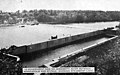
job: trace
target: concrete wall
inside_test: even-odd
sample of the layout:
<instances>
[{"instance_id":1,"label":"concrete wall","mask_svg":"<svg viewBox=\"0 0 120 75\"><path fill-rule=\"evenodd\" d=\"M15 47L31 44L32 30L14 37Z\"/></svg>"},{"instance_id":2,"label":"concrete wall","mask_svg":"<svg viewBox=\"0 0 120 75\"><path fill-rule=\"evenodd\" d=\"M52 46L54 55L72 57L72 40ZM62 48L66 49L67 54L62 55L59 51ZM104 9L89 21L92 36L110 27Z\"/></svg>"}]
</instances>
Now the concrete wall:
<instances>
[{"instance_id":1,"label":"concrete wall","mask_svg":"<svg viewBox=\"0 0 120 75\"><path fill-rule=\"evenodd\" d=\"M44 42L40 43L29 45L27 47L27 53L33 52L47 48L47 42Z\"/></svg>"},{"instance_id":2,"label":"concrete wall","mask_svg":"<svg viewBox=\"0 0 120 75\"><path fill-rule=\"evenodd\" d=\"M36 44L30 45L27 47L27 51L28 53L40 50L45 49L46 49L57 46L61 45L75 41L86 38L92 36L99 35L97 34L101 34L104 32L102 31L96 31L94 32L87 33L83 34L80 34L68 37L61 38L48 41Z\"/></svg>"},{"instance_id":3,"label":"concrete wall","mask_svg":"<svg viewBox=\"0 0 120 75\"><path fill-rule=\"evenodd\" d=\"M58 40L58 45L61 45L66 43L65 39L66 40L65 38L61 38L59 39Z\"/></svg>"},{"instance_id":4,"label":"concrete wall","mask_svg":"<svg viewBox=\"0 0 120 75\"><path fill-rule=\"evenodd\" d=\"M72 40L72 42L77 40L77 37L75 36L71 36Z\"/></svg>"},{"instance_id":5,"label":"concrete wall","mask_svg":"<svg viewBox=\"0 0 120 75\"><path fill-rule=\"evenodd\" d=\"M70 37L66 37L65 40L66 43L68 43L72 42L72 38Z\"/></svg>"},{"instance_id":6,"label":"concrete wall","mask_svg":"<svg viewBox=\"0 0 120 75\"><path fill-rule=\"evenodd\" d=\"M56 39L57 40L48 41L47 44L47 48L49 48L59 45L59 41Z\"/></svg>"},{"instance_id":7,"label":"concrete wall","mask_svg":"<svg viewBox=\"0 0 120 75\"><path fill-rule=\"evenodd\" d=\"M47 48L47 40L46 42L42 42L41 45L40 49L44 49Z\"/></svg>"},{"instance_id":8,"label":"concrete wall","mask_svg":"<svg viewBox=\"0 0 120 75\"><path fill-rule=\"evenodd\" d=\"M27 52L26 48L28 47L26 46L19 46L21 47L17 47L13 52L13 54L17 55L26 53Z\"/></svg>"},{"instance_id":9,"label":"concrete wall","mask_svg":"<svg viewBox=\"0 0 120 75\"><path fill-rule=\"evenodd\" d=\"M92 32L83 34L80 34L68 37L61 38L48 41L35 44L29 45L27 47L27 53L28 53L40 50L46 49L57 46L61 45L75 41L86 38L92 36L93 36L104 33L104 32L99 30L99 31ZM19 54L26 53L26 51L24 47L25 46L21 47L17 49L16 49L14 53Z\"/></svg>"}]
</instances>

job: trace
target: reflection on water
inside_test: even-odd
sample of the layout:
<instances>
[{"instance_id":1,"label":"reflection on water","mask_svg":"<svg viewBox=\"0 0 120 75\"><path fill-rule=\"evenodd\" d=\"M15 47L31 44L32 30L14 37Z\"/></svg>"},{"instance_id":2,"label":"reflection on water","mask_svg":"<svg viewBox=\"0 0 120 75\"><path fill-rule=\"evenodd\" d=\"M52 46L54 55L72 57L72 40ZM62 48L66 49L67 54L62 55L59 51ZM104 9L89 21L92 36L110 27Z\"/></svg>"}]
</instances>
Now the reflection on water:
<instances>
[{"instance_id":1,"label":"reflection on water","mask_svg":"<svg viewBox=\"0 0 120 75\"><path fill-rule=\"evenodd\" d=\"M29 61L25 61L23 62L23 66L34 67L36 67L44 64L52 61L52 59L54 59L64 55L75 51L83 48L93 44L107 40L109 38L104 37L102 38L101 38L94 40L88 41L83 43L79 42L80 43L70 45L63 47L53 50L40 54L39 54L33 59Z\"/></svg>"},{"instance_id":2,"label":"reflection on water","mask_svg":"<svg viewBox=\"0 0 120 75\"><path fill-rule=\"evenodd\" d=\"M29 26L27 25L24 27L17 26L7 27L1 27L0 30L0 48L12 46L10 45L16 45L18 46L31 44L40 42L45 41L50 39L50 36L54 35L58 35L58 39L59 38L72 35L85 33L97 30L100 30L104 28L115 26L119 24L119 22L101 22L99 23L84 23L74 24L62 25L58 24L60 25L54 25L42 24L33 26Z\"/></svg>"}]
</instances>

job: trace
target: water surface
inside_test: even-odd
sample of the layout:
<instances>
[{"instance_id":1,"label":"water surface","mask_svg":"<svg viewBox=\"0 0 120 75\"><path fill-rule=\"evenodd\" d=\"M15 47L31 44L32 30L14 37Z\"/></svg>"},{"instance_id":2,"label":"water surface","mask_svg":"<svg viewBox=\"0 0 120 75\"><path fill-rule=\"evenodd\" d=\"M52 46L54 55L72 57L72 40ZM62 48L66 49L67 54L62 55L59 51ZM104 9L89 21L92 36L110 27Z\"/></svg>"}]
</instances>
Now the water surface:
<instances>
[{"instance_id":1,"label":"water surface","mask_svg":"<svg viewBox=\"0 0 120 75\"><path fill-rule=\"evenodd\" d=\"M109 27L113 27L119 24L119 22L101 22L97 23L82 23L70 24L64 25L60 24L56 25L42 24L32 26L28 25L25 25L25 27L16 26L6 27L1 27L0 30L0 48L8 47L12 45L20 46L24 45L28 45L41 42L46 41L50 39L52 35L58 35L58 38L64 37L72 35L81 34L90 32L103 29Z\"/></svg>"}]
</instances>

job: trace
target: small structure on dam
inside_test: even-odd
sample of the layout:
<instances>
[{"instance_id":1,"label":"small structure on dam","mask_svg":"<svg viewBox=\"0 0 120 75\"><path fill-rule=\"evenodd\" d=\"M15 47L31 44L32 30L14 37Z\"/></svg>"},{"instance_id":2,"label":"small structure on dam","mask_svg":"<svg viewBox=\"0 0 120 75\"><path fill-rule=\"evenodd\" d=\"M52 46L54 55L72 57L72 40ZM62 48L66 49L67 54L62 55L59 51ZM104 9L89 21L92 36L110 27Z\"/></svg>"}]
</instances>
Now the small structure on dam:
<instances>
[{"instance_id":1,"label":"small structure on dam","mask_svg":"<svg viewBox=\"0 0 120 75\"><path fill-rule=\"evenodd\" d=\"M51 39L57 39L58 36L56 35L52 36L51 35Z\"/></svg>"}]
</instances>

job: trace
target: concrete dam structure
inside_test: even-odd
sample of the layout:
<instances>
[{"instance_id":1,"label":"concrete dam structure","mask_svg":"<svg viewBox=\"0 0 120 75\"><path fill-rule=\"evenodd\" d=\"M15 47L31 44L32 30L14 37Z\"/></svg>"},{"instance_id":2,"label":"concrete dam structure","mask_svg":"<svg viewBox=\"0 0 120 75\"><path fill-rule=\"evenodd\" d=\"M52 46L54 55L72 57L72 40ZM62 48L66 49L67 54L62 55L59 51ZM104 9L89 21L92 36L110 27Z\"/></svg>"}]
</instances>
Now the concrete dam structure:
<instances>
[{"instance_id":1,"label":"concrete dam structure","mask_svg":"<svg viewBox=\"0 0 120 75\"><path fill-rule=\"evenodd\" d=\"M84 54L84 52L89 51L89 49L93 48L94 47L98 46L105 43L105 42L110 41L113 39L117 38L118 37L113 34L110 34L106 33L106 29L104 33L104 30L103 29L103 33L93 36L89 37L79 40L76 41L69 44L65 44L61 46L60 45L55 48L54 47L50 49L42 50L38 50L38 51L34 53L34 52L29 53L31 54L25 54L25 56L24 56L20 59L24 62L22 62L23 66L28 67L34 67L43 66L41 65L45 66L49 67L49 66L53 67L51 66L61 66L59 65L66 63L64 62L68 62L68 61L80 56ZM43 51L45 52L42 52ZM44 64L46 65L43 65Z\"/></svg>"},{"instance_id":2,"label":"concrete dam structure","mask_svg":"<svg viewBox=\"0 0 120 75\"><path fill-rule=\"evenodd\" d=\"M67 37L57 39L53 39L48 41L38 43L30 45L26 45L18 47L16 47L16 48L13 52L12 54L17 55L25 54L34 52L39 51L45 51L43 50L55 47L58 47L65 44L70 44L68 43L74 42L78 40L84 39L90 37L102 34L106 33L105 32L104 30L96 30L98 31L88 32L90 33L79 34Z\"/></svg>"}]
</instances>

